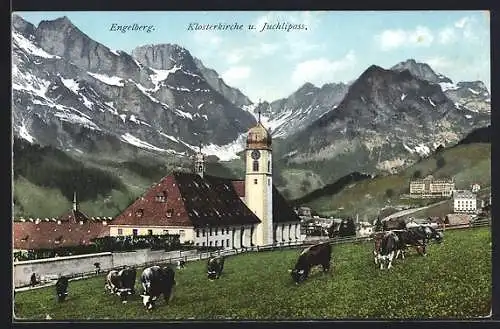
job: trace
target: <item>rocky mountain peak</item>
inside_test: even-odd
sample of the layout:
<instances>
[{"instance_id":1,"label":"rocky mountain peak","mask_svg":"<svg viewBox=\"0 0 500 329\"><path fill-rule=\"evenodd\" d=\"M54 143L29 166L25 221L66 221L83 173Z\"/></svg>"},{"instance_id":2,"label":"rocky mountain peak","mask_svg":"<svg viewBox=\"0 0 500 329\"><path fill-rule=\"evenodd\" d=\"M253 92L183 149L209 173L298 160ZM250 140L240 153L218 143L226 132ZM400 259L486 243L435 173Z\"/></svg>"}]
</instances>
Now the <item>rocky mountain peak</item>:
<instances>
[{"instance_id":1,"label":"rocky mountain peak","mask_svg":"<svg viewBox=\"0 0 500 329\"><path fill-rule=\"evenodd\" d=\"M399 63L392 67L391 70L398 71L408 70L411 74L420 79L428 81L434 83L452 83L452 80L440 74L436 74L436 73L428 64L424 63L420 63L413 59L409 59Z\"/></svg>"},{"instance_id":2,"label":"rocky mountain peak","mask_svg":"<svg viewBox=\"0 0 500 329\"><path fill-rule=\"evenodd\" d=\"M164 43L166 44L153 44L141 46L134 48L131 53L133 58L142 64L154 69L163 70L169 70L176 66L181 66L190 71L197 71L197 68L194 62L194 59L188 50L176 44Z\"/></svg>"},{"instance_id":3,"label":"rocky mountain peak","mask_svg":"<svg viewBox=\"0 0 500 329\"><path fill-rule=\"evenodd\" d=\"M35 32L35 26L32 24L24 20L24 19L19 16L14 14L13 16L12 14L12 22L13 28L24 36L28 38L30 37L28 36L33 36Z\"/></svg>"}]
</instances>

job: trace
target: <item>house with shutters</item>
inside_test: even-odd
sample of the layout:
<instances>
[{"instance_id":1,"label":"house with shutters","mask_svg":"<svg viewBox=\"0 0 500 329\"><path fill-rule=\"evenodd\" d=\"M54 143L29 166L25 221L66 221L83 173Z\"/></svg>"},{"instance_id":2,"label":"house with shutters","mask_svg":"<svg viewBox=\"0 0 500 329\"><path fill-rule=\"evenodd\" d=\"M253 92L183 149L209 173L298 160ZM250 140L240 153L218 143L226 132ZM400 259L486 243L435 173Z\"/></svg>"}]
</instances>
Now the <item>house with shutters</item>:
<instances>
[{"instance_id":1,"label":"house with shutters","mask_svg":"<svg viewBox=\"0 0 500 329\"><path fill-rule=\"evenodd\" d=\"M109 225L110 236L161 234L179 234L181 243L189 241L198 246L218 246L226 248L236 248L265 245L280 242L299 241L304 239L300 229L300 218L272 183L272 142L271 135L261 122L260 113L257 125L248 131L245 153L246 167L245 179L235 180L212 176L205 173L205 159L201 147L194 158L193 173L176 172L164 177L160 181L153 185L140 197L115 218Z\"/></svg>"}]
</instances>

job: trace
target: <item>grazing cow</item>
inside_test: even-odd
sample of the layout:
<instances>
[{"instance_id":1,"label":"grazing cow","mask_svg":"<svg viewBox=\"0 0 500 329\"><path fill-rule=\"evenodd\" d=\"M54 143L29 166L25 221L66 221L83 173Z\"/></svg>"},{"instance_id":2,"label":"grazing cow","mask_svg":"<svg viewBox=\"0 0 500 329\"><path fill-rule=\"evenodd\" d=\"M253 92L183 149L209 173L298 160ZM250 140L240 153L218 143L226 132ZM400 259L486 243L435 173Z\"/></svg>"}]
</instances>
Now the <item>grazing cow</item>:
<instances>
[{"instance_id":1,"label":"grazing cow","mask_svg":"<svg viewBox=\"0 0 500 329\"><path fill-rule=\"evenodd\" d=\"M114 293L118 295L123 303L127 303L127 296L135 293L136 270L133 268L127 267L119 271L115 270L111 270L108 274L106 278L106 283L105 287L112 293Z\"/></svg>"},{"instance_id":2,"label":"grazing cow","mask_svg":"<svg viewBox=\"0 0 500 329\"><path fill-rule=\"evenodd\" d=\"M68 294L67 290L68 288L68 278L64 276L61 276L57 281L55 285L56 289L57 298L58 302L64 302L65 299Z\"/></svg>"},{"instance_id":3,"label":"grazing cow","mask_svg":"<svg viewBox=\"0 0 500 329\"><path fill-rule=\"evenodd\" d=\"M383 269L385 264L387 269L391 269L393 261L401 251L403 248L403 244L401 240L395 232L389 230L384 236L381 241L380 248L377 257L380 264L380 269Z\"/></svg>"},{"instance_id":4,"label":"grazing cow","mask_svg":"<svg viewBox=\"0 0 500 329\"><path fill-rule=\"evenodd\" d=\"M380 252L382 240L384 236L385 236L387 232L377 232L373 234L374 246L373 254L374 256L374 260L375 264L378 264L378 257Z\"/></svg>"},{"instance_id":5,"label":"grazing cow","mask_svg":"<svg viewBox=\"0 0 500 329\"><path fill-rule=\"evenodd\" d=\"M177 270L178 269L183 269L185 266L186 262L183 260L178 260L176 263Z\"/></svg>"},{"instance_id":6,"label":"grazing cow","mask_svg":"<svg viewBox=\"0 0 500 329\"><path fill-rule=\"evenodd\" d=\"M426 251L426 247L428 243L432 240L436 241L437 243L441 243L443 238L443 234L432 227L428 225L420 225L422 226L412 227L408 229L414 240L419 241L420 246L421 250L419 253L424 256L427 255ZM411 242L407 244L415 245L416 244Z\"/></svg>"},{"instance_id":7,"label":"grazing cow","mask_svg":"<svg viewBox=\"0 0 500 329\"><path fill-rule=\"evenodd\" d=\"M289 271L294 281L298 284L305 280L308 276L311 268L317 265L321 265L324 273L330 270L331 252L331 246L328 242L311 246L303 250L299 256L294 269Z\"/></svg>"},{"instance_id":8,"label":"grazing cow","mask_svg":"<svg viewBox=\"0 0 500 329\"><path fill-rule=\"evenodd\" d=\"M32 273L31 277L30 278L30 286L33 287L40 282L37 280L37 276L36 273Z\"/></svg>"},{"instance_id":9,"label":"grazing cow","mask_svg":"<svg viewBox=\"0 0 500 329\"><path fill-rule=\"evenodd\" d=\"M219 278L223 270L225 258L222 256L213 256L208 259L207 266L207 275L208 279L212 280L217 279Z\"/></svg>"},{"instance_id":10,"label":"grazing cow","mask_svg":"<svg viewBox=\"0 0 500 329\"><path fill-rule=\"evenodd\" d=\"M143 294L141 294L143 301L143 305L149 310L153 309L155 301L163 294L165 302L168 303L173 297L173 292L175 284L175 271L170 267L151 266L147 268L142 272L141 279L143 290Z\"/></svg>"}]
</instances>

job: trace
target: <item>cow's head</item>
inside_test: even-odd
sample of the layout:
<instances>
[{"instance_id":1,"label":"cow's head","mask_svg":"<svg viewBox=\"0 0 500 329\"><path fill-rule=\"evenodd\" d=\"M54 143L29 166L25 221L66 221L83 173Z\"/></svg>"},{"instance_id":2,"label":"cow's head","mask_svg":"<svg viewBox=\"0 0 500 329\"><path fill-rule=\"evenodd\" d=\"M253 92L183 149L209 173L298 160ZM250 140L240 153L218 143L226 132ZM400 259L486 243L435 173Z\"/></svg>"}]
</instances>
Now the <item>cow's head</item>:
<instances>
[{"instance_id":1,"label":"cow's head","mask_svg":"<svg viewBox=\"0 0 500 329\"><path fill-rule=\"evenodd\" d=\"M131 289L127 288L121 288L116 291L116 295L119 296L122 303L127 303L127 298L131 293Z\"/></svg>"},{"instance_id":2,"label":"cow's head","mask_svg":"<svg viewBox=\"0 0 500 329\"><path fill-rule=\"evenodd\" d=\"M215 270L208 270L207 272L207 276L209 280L213 280L217 278L217 271Z\"/></svg>"},{"instance_id":3,"label":"cow's head","mask_svg":"<svg viewBox=\"0 0 500 329\"><path fill-rule=\"evenodd\" d=\"M295 269L288 271L291 272L292 279L294 280L296 284L298 284L305 280L306 275L305 274L305 270L303 269L296 269L295 267Z\"/></svg>"},{"instance_id":4,"label":"cow's head","mask_svg":"<svg viewBox=\"0 0 500 329\"><path fill-rule=\"evenodd\" d=\"M443 233L438 231L435 231L434 236L434 238L437 243L441 243L443 239Z\"/></svg>"},{"instance_id":5,"label":"cow's head","mask_svg":"<svg viewBox=\"0 0 500 329\"><path fill-rule=\"evenodd\" d=\"M142 301L145 308L149 310L153 309L154 305L155 298L148 295L139 295L142 297Z\"/></svg>"}]
</instances>

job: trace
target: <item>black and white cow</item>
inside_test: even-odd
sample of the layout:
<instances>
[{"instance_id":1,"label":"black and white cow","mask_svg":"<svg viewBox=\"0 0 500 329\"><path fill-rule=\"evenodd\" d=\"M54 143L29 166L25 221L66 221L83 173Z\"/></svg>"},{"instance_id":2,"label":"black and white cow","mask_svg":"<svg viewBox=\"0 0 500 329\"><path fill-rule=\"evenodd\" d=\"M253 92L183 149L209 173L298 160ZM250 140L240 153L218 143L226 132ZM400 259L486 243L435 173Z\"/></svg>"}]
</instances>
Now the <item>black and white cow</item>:
<instances>
[{"instance_id":1,"label":"black and white cow","mask_svg":"<svg viewBox=\"0 0 500 329\"><path fill-rule=\"evenodd\" d=\"M127 296L130 295L135 294L136 269L134 268L127 267L119 271L115 270L111 270L106 277L106 281L105 288L109 290L110 292L118 295L123 303L127 303Z\"/></svg>"},{"instance_id":2,"label":"black and white cow","mask_svg":"<svg viewBox=\"0 0 500 329\"><path fill-rule=\"evenodd\" d=\"M298 284L302 282L307 278L312 267L319 265L321 265L324 273L330 270L331 252L331 247L330 243L321 243L316 245L311 246L303 250L300 255L293 270L289 270L294 281Z\"/></svg>"},{"instance_id":3,"label":"black and white cow","mask_svg":"<svg viewBox=\"0 0 500 329\"><path fill-rule=\"evenodd\" d=\"M436 241L437 243L441 243L443 239L443 233L438 231L434 228L429 225L422 225L414 227L408 228L408 230L412 236L415 241L418 241L421 246L421 252L418 252L425 257L427 255L426 251L426 247L428 243L432 240ZM411 244L414 245L416 244Z\"/></svg>"},{"instance_id":4,"label":"black and white cow","mask_svg":"<svg viewBox=\"0 0 500 329\"><path fill-rule=\"evenodd\" d=\"M220 277L223 270L224 266L225 259L224 256L212 256L208 259L207 266L207 275L208 279L212 280L217 279Z\"/></svg>"},{"instance_id":5,"label":"black and white cow","mask_svg":"<svg viewBox=\"0 0 500 329\"><path fill-rule=\"evenodd\" d=\"M55 285L56 291L57 301L60 302L64 302L68 294L68 285L69 281L67 277L64 276L60 276Z\"/></svg>"},{"instance_id":6,"label":"black and white cow","mask_svg":"<svg viewBox=\"0 0 500 329\"><path fill-rule=\"evenodd\" d=\"M167 303L172 300L174 287L176 283L175 280L175 271L170 267L151 266L143 270L141 277L141 282L143 289L143 294L141 294L143 301L143 305L149 310L153 309L156 300L163 294L165 302Z\"/></svg>"},{"instance_id":7,"label":"black and white cow","mask_svg":"<svg viewBox=\"0 0 500 329\"><path fill-rule=\"evenodd\" d=\"M377 255L377 261L380 265L380 269L384 269L384 264L388 270L392 267L392 263L395 258L397 258L398 254L403 251L404 247L404 243L399 237L397 233L393 231L388 231L383 237L380 243L380 249Z\"/></svg>"}]
</instances>

